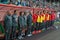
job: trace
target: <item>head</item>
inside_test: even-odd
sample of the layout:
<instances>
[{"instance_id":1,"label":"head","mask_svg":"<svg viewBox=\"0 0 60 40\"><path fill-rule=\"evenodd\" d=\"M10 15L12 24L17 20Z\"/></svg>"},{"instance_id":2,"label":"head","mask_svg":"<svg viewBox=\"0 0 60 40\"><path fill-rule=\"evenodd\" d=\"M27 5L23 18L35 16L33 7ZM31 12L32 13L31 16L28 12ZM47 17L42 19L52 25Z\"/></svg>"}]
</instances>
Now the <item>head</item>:
<instances>
[{"instance_id":1,"label":"head","mask_svg":"<svg viewBox=\"0 0 60 40\"><path fill-rule=\"evenodd\" d=\"M14 14L17 14L16 11L17 10L14 10Z\"/></svg>"},{"instance_id":2,"label":"head","mask_svg":"<svg viewBox=\"0 0 60 40\"><path fill-rule=\"evenodd\" d=\"M51 14L51 11L49 11L48 14Z\"/></svg>"},{"instance_id":3,"label":"head","mask_svg":"<svg viewBox=\"0 0 60 40\"><path fill-rule=\"evenodd\" d=\"M40 10L39 14L43 13L41 12Z\"/></svg>"},{"instance_id":4,"label":"head","mask_svg":"<svg viewBox=\"0 0 60 40\"><path fill-rule=\"evenodd\" d=\"M8 11L7 10L7 15L11 15L12 14Z\"/></svg>"},{"instance_id":5,"label":"head","mask_svg":"<svg viewBox=\"0 0 60 40\"><path fill-rule=\"evenodd\" d=\"M39 11L37 11L36 14L39 15Z\"/></svg>"},{"instance_id":6,"label":"head","mask_svg":"<svg viewBox=\"0 0 60 40\"><path fill-rule=\"evenodd\" d=\"M25 14L23 12L19 12L19 15L22 16Z\"/></svg>"},{"instance_id":7,"label":"head","mask_svg":"<svg viewBox=\"0 0 60 40\"><path fill-rule=\"evenodd\" d=\"M25 13L24 11L24 15L27 15L26 11Z\"/></svg>"}]
</instances>

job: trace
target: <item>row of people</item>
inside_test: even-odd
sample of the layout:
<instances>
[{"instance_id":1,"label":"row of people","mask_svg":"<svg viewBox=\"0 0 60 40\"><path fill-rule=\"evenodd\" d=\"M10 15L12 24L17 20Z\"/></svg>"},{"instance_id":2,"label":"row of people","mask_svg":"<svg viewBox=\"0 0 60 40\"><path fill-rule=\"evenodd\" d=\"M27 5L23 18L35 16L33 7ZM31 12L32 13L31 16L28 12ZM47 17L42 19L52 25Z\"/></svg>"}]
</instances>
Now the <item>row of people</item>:
<instances>
[{"instance_id":1,"label":"row of people","mask_svg":"<svg viewBox=\"0 0 60 40\"><path fill-rule=\"evenodd\" d=\"M32 26L31 24L32 24L32 16L31 13L28 12L19 12L19 16L17 15L16 10L14 10L14 14L12 16L11 13L9 11L7 11L7 15L5 16L5 18L4 18L4 26L5 26L5 29L6 31L5 31L5 40L11 40L11 39L13 40L16 39L16 29L18 25L18 30L20 31L18 32L18 37L19 39L23 38L22 36L24 35L27 34L27 35L31 33L31 31L30 31L31 29L30 27ZM10 38L10 35L12 34L12 37ZM26 33L26 31L28 32ZM29 26L27 27L27 26ZM30 30L29 30L30 29Z\"/></svg>"},{"instance_id":2,"label":"row of people","mask_svg":"<svg viewBox=\"0 0 60 40\"><path fill-rule=\"evenodd\" d=\"M56 15L54 11L50 12L51 11L41 11L43 12L33 14L32 16L33 20L33 24L35 25L37 31L38 29L39 31L43 29L44 27L46 29L54 24L54 21L56 17Z\"/></svg>"},{"instance_id":3,"label":"row of people","mask_svg":"<svg viewBox=\"0 0 60 40\"><path fill-rule=\"evenodd\" d=\"M18 34L18 38L21 39L24 37L22 36L27 36L25 35L30 36L32 35L32 32L36 32L34 33L39 32L44 28L46 29L54 24L55 17L56 17L54 12L51 13L50 11L44 11L46 10L40 11L36 12L38 13L33 13L33 14L30 12L19 12L19 16L17 16L16 10L14 10L14 14L12 16L11 13L10 14L8 10L6 17L5 15L4 23L5 25L5 31L6 29L5 34L6 38L4 39L8 40L12 39L10 38L10 34L12 34L12 38L13 40L17 38L16 35L16 29L18 25L18 32L19 30Z\"/></svg>"}]
</instances>

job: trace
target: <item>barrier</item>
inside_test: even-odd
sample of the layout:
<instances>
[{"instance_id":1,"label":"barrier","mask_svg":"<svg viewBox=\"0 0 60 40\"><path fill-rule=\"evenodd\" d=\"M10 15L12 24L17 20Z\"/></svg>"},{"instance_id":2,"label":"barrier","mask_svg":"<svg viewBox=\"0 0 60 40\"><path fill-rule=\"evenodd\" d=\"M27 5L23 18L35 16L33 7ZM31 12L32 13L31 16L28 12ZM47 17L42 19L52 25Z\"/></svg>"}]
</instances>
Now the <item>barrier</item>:
<instances>
[{"instance_id":1,"label":"barrier","mask_svg":"<svg viewBox=\"0 0 60 40\"><path fill-rule=\"evenodd\" d=\"M22 11L28 11L26 10L33 12L31 13L36 13L36 12L41 10L41 8L34 8L28 7L18 6L10 4L5 5L7 4L0 4L0 21L3 21L4 20L4 16L5 16L7 11L10 11L13 15L13 11L16 10L17 10L17 15L19 15L19 12Z\"/></svg>"}]
</instances>

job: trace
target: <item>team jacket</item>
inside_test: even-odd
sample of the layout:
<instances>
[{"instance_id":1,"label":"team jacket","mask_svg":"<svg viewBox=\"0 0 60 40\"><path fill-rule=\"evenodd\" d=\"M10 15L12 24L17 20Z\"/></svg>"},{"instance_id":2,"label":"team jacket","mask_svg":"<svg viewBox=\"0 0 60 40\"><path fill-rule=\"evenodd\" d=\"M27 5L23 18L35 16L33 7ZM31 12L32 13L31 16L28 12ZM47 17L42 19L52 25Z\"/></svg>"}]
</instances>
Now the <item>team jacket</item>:
<instances>
[{"instance_id":1,"label":"team jacket","mask_svg":"<svg viewBox=\"0 0 60 40\"><path fill-rule=\"evenodd\" d=\"M45 19L45 14L43 13L41 15L42 17L43 23Z\"/></svg>"},{"instance_id":2,"label":"team jacket","mask_svg":"<svg viewBox=\"0 0 60 40\"><path fill-rule=\"evenodd\" d=\"M51 20L55 20L56 17L55 13L52 13L51 16Z\"/></svg>"},{"instance_id":3,"label":"team jacket","mask_svg":"<svg viewBox=\"0 0 60 40\"><path fill-rule=\"evenodd\" d=\"M48 21L49 21L49 18L50 16L47 12L45 15L45 20Z\"/></svg>"},{"instance_id":4,"label":"team jacket","mask_svg":"<svg viewBox=\"0 0 60 40\"><path fill-rule=\"evenodd\" d=\"M32 15L33 23L36 23L37 22L37 18L38 18L37 14L34 14Z\"/></svg>"},{"instance_id":5,"label":"team jacket","mask_svg":"<svg viewBox=\"0 0 60 40\"><path fill-rule=\"evenodd\" d=\"M4 21L5 26L7 29L11 27L12 27L12 16L10 15L6 15Z\"/></svg>"},{"instance_id":6,"label":"team jacket","mask_svg":"<svg viewBox=\"0 0 60 40\"><path fill-rule=\"evenodd\" d=\"M42 23L43 21L42 16L40 15L38 15L37 21L38 23Z\"/></svg>"},{"instance_id":7,"label":"team jacket","mask_svg":"<svg viewBox=\"0 0 60 40\"><path fill-rule=\"evenodd\" d=\"M18 22L20 26L24 26L25 23L23 22L25 22L24 17L25 16L19 16L18 18Z\"/></svg>"},{"instance_id":8,"label":"team jacket","mask_svg":"<svg viewBox=\"0 0 60 40\"><path fill-rule=\"evenodd\" d=\"M12 25L14 26L18 26L18 17L15 13L13 16L12 14Z\"/></svg>"}]
</instances>

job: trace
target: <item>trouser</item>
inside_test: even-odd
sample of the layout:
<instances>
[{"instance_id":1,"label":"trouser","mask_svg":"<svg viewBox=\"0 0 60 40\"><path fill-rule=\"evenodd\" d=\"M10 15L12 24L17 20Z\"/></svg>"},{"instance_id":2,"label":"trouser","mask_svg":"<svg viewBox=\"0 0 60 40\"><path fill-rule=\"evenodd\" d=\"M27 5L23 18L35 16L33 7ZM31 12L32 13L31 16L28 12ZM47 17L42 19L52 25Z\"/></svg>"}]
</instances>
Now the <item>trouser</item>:
<instances>
[{"instance_id":1,"label":"trouser","mask_svg":"<svg viewBox=\"0 0 60 40\"><path fill-rule=\"evenodd\" d=\"M45 28L45 22L42 22L41 25L41 29Z\"/></svg>"},{"instance_id":2,"label":"trouser","mask_svg":"<svg viewBox=\"0 0 60 40\"><path fill-rule=\"evenodd\" d=\"M46 26L46 22L43 22L43 28L47 27Z\"/></svg>"},{"instance_id":3,"label":"trouser","mask_svg":"<svg viewBox=\"0 0 60 40\"><path fill-rule=\"evenodd\" d=\"M12 39L15 39L16 37L16 27L18 26L13 26L12 29Z\"/></svg>"},{"instance_id":4,"label":"trouser","mask_svg":"<svg viewBox=\"0 0 60 40\"><path fill-rule=\"evenodd\" d=\"M45 25L45 29L47 29L48 25L47 26L48 22L46 20Z\"/></svg>"},{"instance_id":5,"label":"trouser","mask_svg":"<svg viewBox=\"0 0 60 40\"><path fill-rule=\"evenodd\" d=\"M36 30L39 30L40 25L41 24L37 22L37 25Z\"/></svg>"},{"instance_id":6,"label":"trouser","mask_svg":"<svg viewBox=\"0 0 60 40\"><path fill-rule=\"evenodd\" d=\"M35 29L40 30L42 30L44 28L44 24L42 23L37 23L37 28Z\"/></svg>"},{"instance_id":7,"label":"trouser","mask_svg":"<svg viewBox=\"0 0 60 40\"><path fill-rule=\"evenodd\" d=\"M35 23L33 23L33 31L37 29L36 26L37 28L37 22Z\"/></svg>"},{"instance_id":8,"label":"trouser","mask_svg":"<svg viewBox=\"0 0 60 40\"><path fill-rule=\"evenodd\" d=\"M49 26L50 28L52 24L51 23L53 22L49 21Z\"/></svg>"},{"instance_id":9,"label":"trouser","mask_svg":"<svg viewBox=\"0 0 60 40\"><path fill-rule=\"evenodd\" d=\"M51 26L51 21L47 21L44 23L46 23L45 27L46 29Z\"/></svg>"},{"instance_id":10,"label":"trouser","mask_svg":"<svg viewBox=\"0 0 60 40\"><path fill-rule=\"evenodd\" d=\"M54 20L51 20L51 26L53 26L54 22Z\"/></svg>"},{"instance_id":11,"label":"trouser","mask_svg":"<svg viewBox=\"0 0 60 40\"><path fill-rule=\"evenodd\" d=\"M5 40L10 40L11 39L10 36L12 27L11 26L7 26L10 28L6 28L5 35ZM5 27L6 27L6 26L5 25Z\"/></svg>"},{"instance_id":12,"label":"trouser","mask_svg":"<svg viewBox=\"0 0 60 40\"><path fill-rule=\"evenodd\" d=\"M51 21L47 21L47 27L50 27L51 23Z\"/></svg>"},{"instance_id":13,"label":"trouser","mask_svg":"<svg viewBox=\"0 0 60 40\"><path fill-rule=\"evenodd\" d=\"M21 36L23 28L22 24L21 26L20 24L18 29L19 31L18 36Z\"/></svg>"},{"instance_id":14,"label":"trouser","mask_svg":"<svg viewBox=\"0 0 60 40\"><path fill-rule=\"evenodd\" d=\"M32 24L33 23L27 25L27 34L33 33L32 32Z\"/></svg>"}]
</instances>

